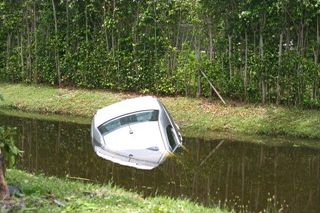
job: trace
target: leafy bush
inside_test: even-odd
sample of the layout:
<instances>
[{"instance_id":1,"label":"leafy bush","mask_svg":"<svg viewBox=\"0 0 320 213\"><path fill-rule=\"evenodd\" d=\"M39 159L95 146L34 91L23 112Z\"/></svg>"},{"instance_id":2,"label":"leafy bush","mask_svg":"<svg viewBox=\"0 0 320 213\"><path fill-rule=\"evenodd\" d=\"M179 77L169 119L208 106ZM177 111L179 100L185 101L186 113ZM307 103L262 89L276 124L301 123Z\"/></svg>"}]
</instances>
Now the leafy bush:
<instances>
[{"instance_id":1,"label":"leafy bush","mask_svg":"<svg viewBox=\"0 0 320 213\"><path fill-rule=\"evenodd\" d=\"M16 134L16 128L8 128L0 127L0 153L4 155L6 160L7 165L10 167L14 166L16 156L20 155L22 152L15 146L15 142L14 137Z\"/></svg>"}]
</instances>

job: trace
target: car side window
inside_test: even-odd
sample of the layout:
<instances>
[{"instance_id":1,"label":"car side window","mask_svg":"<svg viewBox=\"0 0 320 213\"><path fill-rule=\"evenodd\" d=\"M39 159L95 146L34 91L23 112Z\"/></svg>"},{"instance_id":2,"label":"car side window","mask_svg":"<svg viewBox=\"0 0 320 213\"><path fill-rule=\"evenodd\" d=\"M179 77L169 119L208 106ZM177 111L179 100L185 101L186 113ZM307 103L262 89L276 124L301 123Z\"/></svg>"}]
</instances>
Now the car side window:
<instances>
[{"instance_id":1,"label":"car side window","mask_svg":"<svg viewBox=\"0 0 320 213\"><path fill-rule=\"evenodd\" d=\"M168 140L172 151L173 150L175 149L177 145L173 131L173 127L170 125L169 124L166 128L166 129Z\"/></svg>"}]
</instances>

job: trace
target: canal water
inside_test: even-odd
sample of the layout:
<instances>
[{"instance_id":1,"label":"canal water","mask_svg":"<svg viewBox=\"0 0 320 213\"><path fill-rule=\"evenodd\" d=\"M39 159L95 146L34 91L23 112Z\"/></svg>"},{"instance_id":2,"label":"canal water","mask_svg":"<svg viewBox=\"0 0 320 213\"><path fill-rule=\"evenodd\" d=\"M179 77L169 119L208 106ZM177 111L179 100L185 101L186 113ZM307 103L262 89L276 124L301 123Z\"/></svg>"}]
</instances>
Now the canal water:
<instances>
[{"instance_id":1,"label":"canal water","mask_svg":"<svg viewBox=\"0 0 320 213\"><path fill-rule=\"evenodd\" d=\"M115 185L138 192L146 196L162 195L177 198L185 198L208 206L217 205L231 209L237 212L274 212L307 213L320 212L320 149L303 147L297 147L292 145L270 146L239 141L221 140L204 140L197 138L184 138L184 143L186 150L179 150L174 157L168 159L160 166L150 171L145 171L118 165L100 158L94 153L90 142L90 125L59 121L51 121L17 117L0 113L0 126L17 127L17 134L16 138L18 147L24 151L23 156L17 160L17 167L29 172L42 173L51 176L88 179L90 182L107 183L111 182Z\"/></svg>"}]
</instances>

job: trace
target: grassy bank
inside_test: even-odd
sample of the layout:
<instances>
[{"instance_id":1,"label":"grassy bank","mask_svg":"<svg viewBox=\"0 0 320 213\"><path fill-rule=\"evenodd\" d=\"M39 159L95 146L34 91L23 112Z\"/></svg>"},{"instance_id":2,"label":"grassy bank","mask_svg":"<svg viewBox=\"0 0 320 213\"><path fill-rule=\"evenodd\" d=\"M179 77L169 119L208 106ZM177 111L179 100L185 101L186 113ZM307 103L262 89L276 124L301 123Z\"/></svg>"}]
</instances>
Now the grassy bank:
<instances>
[{"instance_id":1,"label":"grassy bank","mask_svg":"<svg viewBox=\"0 0 320 213\"><path fill-rule=\"evenodd\" d=\"M246 105L240 104L231 104L224 106L217 102L211 102L206 99L200 99L181 97L161 97L161 99L168 108L181 128L184 136L199 136L223 133L250 135L288 136L292 137L320 139L320 112L315 110L310 110L290 109L282 107ZM99 90L89 90L62 88L57 88L45 86L31 86L20 84L0 84L0 93L3 95L4 101L0 102L0 107L5 108L12 108L32 112L64 114L68 114L85 117L89 120L94 114L97 109L123 99L138 96L135 94L115 93Z\"/></svg>"},{"instance_id":2,"label":"grassy bank","mask_svg":"<svg viewBox=\"0 0 320 213\"><path fill-rule=\"evenodd\" d=\"M22 189L24 196L21 198L14 198L9 201L0 203L0 207L9 204L14 213L19 210L35 212L158 212L217 212L215 213L227 212L217 208L206 208L185 200L176 200L164 197L144 198L138 194L132 192L128 192L122 189L109 185L87 184L77 181L73 181L55 178L56 177L47 177L40 175L36 176L17 170L8 170L7 177L9 183Z\"/></svg>"}]
</instances>

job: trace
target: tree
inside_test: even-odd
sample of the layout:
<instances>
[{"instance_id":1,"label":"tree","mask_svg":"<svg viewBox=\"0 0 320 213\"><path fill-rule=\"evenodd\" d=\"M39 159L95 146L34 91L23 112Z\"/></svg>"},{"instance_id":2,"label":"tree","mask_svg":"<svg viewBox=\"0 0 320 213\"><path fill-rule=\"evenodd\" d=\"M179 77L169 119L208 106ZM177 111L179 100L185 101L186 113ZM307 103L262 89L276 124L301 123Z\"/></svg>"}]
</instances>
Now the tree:
<instances>
[{"instance_id":1,"label":"tree","mask_svg":"<svg viewBox=\"0 0 320 213\"><path fill-rule=\"evenodd\" d=\"M15 156L19 155L22 152L15 146L13 137L14 137L16 131L15 128L6 128L0 127L0 200L1 200L9 196L9 192L7 184L5 180L6 166L6 162L11 166L14 164L15 160ZM0 99L3 100L3 99L0 93Z\"/></svg>"},{"instance_id":2,"label":"tree","mask_svg":"<svg viewBox=\"0 0 320 213\"><path fill-rule=\"evenodd\" d=\"M210 96L210 87L203 83L200 70L205 66L210 81L215 83L224 96L235 99L256 102L295 105L309 105L310 101L320 107L320 73L318 72L320 48L319 0L290 1L286 0L250 0L246 1L222 0L166 0L126 1L106 0L72 1L68 0L32 1L4 1L0 2L0 80L7 82L41 83L61 86L66 85L127 91L178 94ZM193 54L198 64L195 71L185 69L185 56ZM206 55L208 60L201 59ZM310 60L316 65L311 66Z\"/></svg>"}]
</instances>

